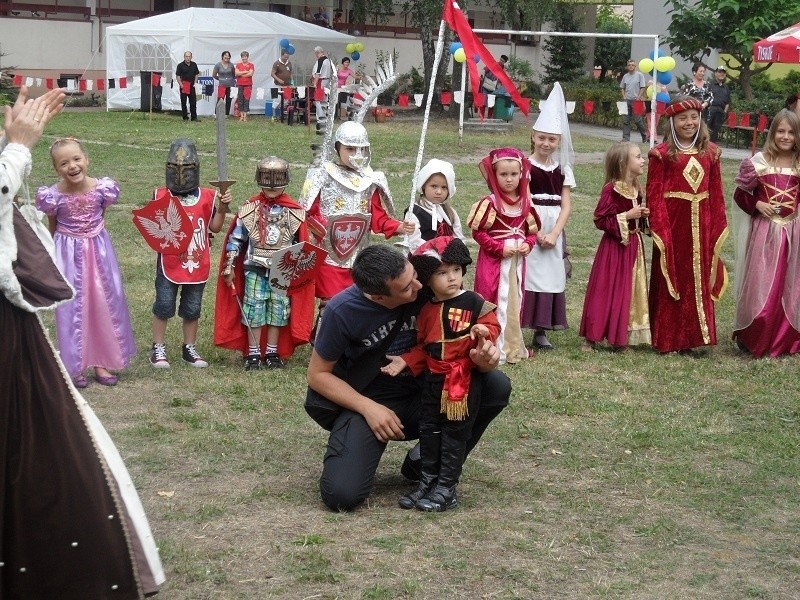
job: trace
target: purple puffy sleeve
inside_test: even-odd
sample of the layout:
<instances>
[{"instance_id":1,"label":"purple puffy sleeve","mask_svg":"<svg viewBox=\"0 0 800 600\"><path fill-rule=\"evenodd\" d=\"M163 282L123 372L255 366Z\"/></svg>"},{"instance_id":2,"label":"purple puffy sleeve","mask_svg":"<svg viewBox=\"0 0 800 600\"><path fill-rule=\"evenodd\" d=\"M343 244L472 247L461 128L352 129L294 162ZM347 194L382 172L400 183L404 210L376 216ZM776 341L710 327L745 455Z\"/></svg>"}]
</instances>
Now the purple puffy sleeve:
<instances>
[{"instance_id":1,"label":"purple puffy sleeve","mask_svg":"<svg viewBox=\"0 0 800 600\"><path fill-rule=\"evenodd\" d=\"M49 187L43 186L38 189L36 194L35 205L37 209L49 216L55 216L57 212L59 195L55 185Z\"/></svg>"},{"instance_id":2,"label":"purple puffy sleeve","mask_svg":"<svg viewBox=\"0 0 800 600\"><path fill-rule=\"evenodd\" d=\"M754 194L759 182L755 166L750 158L745 158L741 163L739 172L735 178L736 188L734 192L734 200L739 207L746 213L751 215L755 214L756 210L755 206L758 199Z\"/></svg>"},{"instance_id":3,"label":"purple puffy sleeve","mask_svg":"<svg viewBox=\"0 0 800 600\"><path fill-rule=\"evenodd\" d=\"M107 177L98 178L97 183L97 192L102 198L102 207L104 208L112 204L115 204L118 200L120 192L118 183L112 179Z\"/></svg>"}]
</instances>

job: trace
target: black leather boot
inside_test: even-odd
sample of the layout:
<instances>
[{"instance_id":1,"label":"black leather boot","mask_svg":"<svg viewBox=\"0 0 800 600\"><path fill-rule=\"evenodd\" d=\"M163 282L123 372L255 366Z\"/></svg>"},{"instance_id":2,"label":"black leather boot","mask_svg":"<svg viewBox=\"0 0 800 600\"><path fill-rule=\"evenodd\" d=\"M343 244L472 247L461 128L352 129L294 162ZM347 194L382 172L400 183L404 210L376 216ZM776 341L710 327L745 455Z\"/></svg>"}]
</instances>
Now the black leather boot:
<instances>
[{"instance_id":1,"label":"black leather boot","mask_svg":"<svg viewBox=\"0 0 800 600\"><path fill-rule=\"evenodd\" d=\"M415 505L417 509L428 512L442 512L456 507L458 503L456 490L466 455L466 441L460 441L446 434L441 435L441 454L438 480L434 489L424 497L417 501Z\"/></svg>"},{"instance_id":2,"label":"black leather boot","mask_svg":"<svg viewBox=\"0 0 800 600\"><path fill-rule=\"evenodd\" d=\"M401 508L408 509L414 508L418 501L431 491L436 484L439 471L441 444L441 431L432 431L433 427L420 426L420 434L421 470L417 489L410 493L399 498L398 502Z\"/></svg>"}]
</instances>

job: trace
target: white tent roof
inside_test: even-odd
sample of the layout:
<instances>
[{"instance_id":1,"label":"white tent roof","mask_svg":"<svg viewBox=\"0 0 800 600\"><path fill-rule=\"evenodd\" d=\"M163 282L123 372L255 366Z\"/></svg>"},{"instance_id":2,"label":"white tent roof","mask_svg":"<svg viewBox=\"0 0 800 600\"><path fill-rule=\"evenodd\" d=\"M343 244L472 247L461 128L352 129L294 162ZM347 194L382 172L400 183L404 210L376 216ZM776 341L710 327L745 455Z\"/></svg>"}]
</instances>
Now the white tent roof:
<instances>
[{"instance_id":1,"label":"white tent roof","mask_svg":"<svg viewBox=\"0 0 800 600\"><path fill-rule=\"evenodd\" d=\"M239 52L247 50L255 67L254 92L251 102L251 112L262 110L274 83L270 76L271 66L280 56L280 39L287 39L296 49L291 58L295 83L304 85L314 63L313 47L321 45L333 56L344 56L346 44L355 41L354 37L273 12L230 9L190 8L108 27L106 33L107 78L128 77L128 89L108 89L106 106L110 109L138 109L141 104L142 88L138 85L141 72L158 72L163 74L161 105L164 110L180 110L180 98L177 84L171 84L175 68L186 50L190 50L203 76L210 76L224 49L231 52L233 62L239 62ZM198 113L207 115L213 112L214 99L198 96Z\"/></svg>"}]
</instances>

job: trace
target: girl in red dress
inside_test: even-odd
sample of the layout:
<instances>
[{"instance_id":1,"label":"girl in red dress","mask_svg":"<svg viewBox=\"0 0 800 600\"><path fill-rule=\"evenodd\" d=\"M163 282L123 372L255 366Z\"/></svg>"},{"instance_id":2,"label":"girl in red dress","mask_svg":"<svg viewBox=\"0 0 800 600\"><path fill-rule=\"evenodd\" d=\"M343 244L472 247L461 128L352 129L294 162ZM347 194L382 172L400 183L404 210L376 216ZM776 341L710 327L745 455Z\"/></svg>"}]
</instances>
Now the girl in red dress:
<instances>
[{"instance_id":1,"label":"girl in red dress","mask_svg":"<svg viewBox=\"0 0 800 600\"><path fill-rule=\"evenodd\" d=\"M647 299L647 282L642 231L641 226L650 210L642 205L642 192L639 178L643 172L644 159L638 146L630 142L620 142L611 147L605 158L605 185L594 213L594 223L603 233L590 273L579 334L585 338L584 350L590 350L605 338L615 348L650 343L650 335Z\"/></svg>"},{"instance_id":2,"label":"girl in red dress","mask_svg":"<svg viewBox=\"0 0 800 600\"><path fill-rule=\"evenodd\" d=\"M739 348L757 357L800 353L800 225L797 218L798 191L800 187L800 117L784 108L773 119L763 151L742 161L733 198L742 212L737 212L741 226L737 227L736 284L736 310L733 335Z\"/></svg>"},{"instance_id":3,"label":"girl in red dress","mask_svg":"<svg viewBox=\"0 0 800 600\"><path fill-rule=\"evenodd\" d=\"M668 105L664 115L668 118L665 142L650 150L646 193L653 244L649 305L653 346L661 352L686 351L699 347L716 345L715 304L725 291L728 281L726 268L720 257L721 248L728 235L725 201L722 186L719 148L710 142L706 125L702 122L700 101L690 97L678 97Z\"/></svg>"}]
</instances>

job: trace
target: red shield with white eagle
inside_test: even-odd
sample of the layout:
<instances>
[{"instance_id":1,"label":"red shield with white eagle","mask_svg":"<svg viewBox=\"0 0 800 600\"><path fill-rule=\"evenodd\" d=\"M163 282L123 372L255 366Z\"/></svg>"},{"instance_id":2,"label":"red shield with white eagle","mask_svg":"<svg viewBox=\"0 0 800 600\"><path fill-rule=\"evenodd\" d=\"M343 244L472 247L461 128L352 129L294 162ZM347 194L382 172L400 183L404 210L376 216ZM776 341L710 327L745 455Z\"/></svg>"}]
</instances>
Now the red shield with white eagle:
<instances>
[{"instance_id":1,"label":"red shield with white eagle","mask_svg":"<svg viewBox=\"0 0 800 600\"><path fill-rule=\"evenodd\" d=\"M317 272L327 256L326 251L308 242L302 242L278 251L272 255L269 273L269 283L273 291L279 294L285 295L290 291L307 285L315 280Z\"/></svg>"},{"instance_id":2,"label":"red shield with white eagle","mask_svg":"<svg viewBox=\"0 0 800 600\"><path fill-rule=\"evenodd\" d=\"M336 262L344 263L352 257L369 235L370 215L365 213L331 215L328 220L325 241L326 249L330 250L331 256Z\"/></svg>"},{"instance_id":3,"label":"red shield with white eagle","mask_svg":"<svg viewBox=\"0 0 800 600\"><path fill-rule=\"evenodd\" d=\"M133 222L149 246L158 253L165 254L180 254L187 250L191 241L193 232L193 226L185 209L177 198L167 194L150 202L140 209L133 210Z\"/></svg>"}]
</instances>

